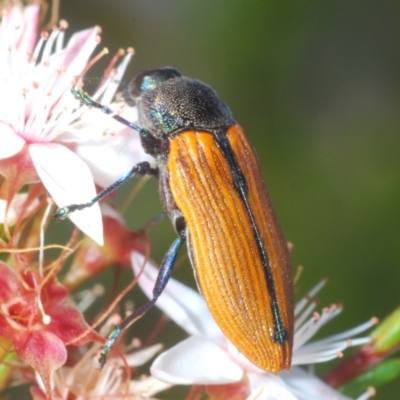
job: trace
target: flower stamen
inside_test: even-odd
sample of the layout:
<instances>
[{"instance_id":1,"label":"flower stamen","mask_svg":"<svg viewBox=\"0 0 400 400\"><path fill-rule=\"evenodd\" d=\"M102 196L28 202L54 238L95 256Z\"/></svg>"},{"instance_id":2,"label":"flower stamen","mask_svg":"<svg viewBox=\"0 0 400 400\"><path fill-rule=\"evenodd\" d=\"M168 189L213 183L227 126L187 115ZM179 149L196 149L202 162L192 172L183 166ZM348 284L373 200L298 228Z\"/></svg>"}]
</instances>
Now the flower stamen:
<instances>
[{"instance_id":1,"label":"flower stamen","mask_svg":"<svg viewBox=\"0 0 400 400\"><path fill-rule=\"evenodd\" d=\"M356 400L366 400L376 395L376 391L373 387L369 387L365 393L357 398Z\"/></svg>"},{"instance_id":2,"label":"flower stamen","mask_svg":"<svg viewBox=\"0 0 400 400\"><path fill-rule=\"evenodd\" d=\"M307 293L301 300L296 303L295 310L295 317L296 315L297 317L311 299L312 300L316 295L325 285L328 281L326 278L322 280Z\"/></svg>"},{"instance_id":3,"label":"flower stamen","mask_svg":"<svg viewBox=\"0 0 400 400\"><path fill-rule=\"evenodd\" d=\"M86 74L89 69L104 56L109 53L108 48L103 48L97 55L87 62L86 67L85 67L80 74L74 81L73 84L74 88L78 88L82 87L82 82L83 78Z\"/></svg>"}]
</instances>

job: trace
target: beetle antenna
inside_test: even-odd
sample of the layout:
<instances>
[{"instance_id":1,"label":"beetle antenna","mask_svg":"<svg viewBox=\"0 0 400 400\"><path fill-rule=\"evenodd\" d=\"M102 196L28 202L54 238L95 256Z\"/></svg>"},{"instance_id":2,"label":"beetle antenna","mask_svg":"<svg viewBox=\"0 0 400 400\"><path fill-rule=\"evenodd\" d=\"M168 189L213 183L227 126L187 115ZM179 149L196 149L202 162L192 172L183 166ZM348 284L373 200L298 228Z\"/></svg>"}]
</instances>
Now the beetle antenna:
<instances>
[{"instance_id":1,"label":"beetle antenna","mask_svg":"<svg viewBox=\"0 0 400 400\"><path fill-rule=\"evenodd\" d=\"M121 123L135 130L141 134L145 131L137 125L129 121L117 114L108 107L100 103L95 101L85 92L75 88L71 89L72 94L84 104L90 107L93 107L99 109L104 113L112 116L116 120Z\"/></svg>"}]
</instances>

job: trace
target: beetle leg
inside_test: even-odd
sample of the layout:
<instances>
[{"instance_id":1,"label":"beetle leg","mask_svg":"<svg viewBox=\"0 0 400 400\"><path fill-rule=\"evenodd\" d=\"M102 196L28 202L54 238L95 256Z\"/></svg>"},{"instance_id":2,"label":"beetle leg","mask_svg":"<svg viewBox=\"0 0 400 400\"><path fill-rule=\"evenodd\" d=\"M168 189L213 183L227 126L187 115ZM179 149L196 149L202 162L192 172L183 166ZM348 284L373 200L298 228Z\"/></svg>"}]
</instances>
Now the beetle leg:
<instances>
[{"instance_id":1,"label":"beetle leg","mask_svg":"<svg viewBox=\"0 0 400 400\"><path fill-rule=\"evenodd\" d=\"M182 236L175 240L165 255L160 267L153 291L153 297L148 303L132 313L118 325L116 329L109 337L101 352L99 361L101 368L104 366L109 352L122 331L145 314L149 309L153 307L156 301L163 291L169 279L179 251L186 238Z\"/></svg>"},{"instance_id":2,"label":"beetle leg","mask_svg":"<svg viewBox=\"0 0 400 400\"><path fill-rule=\"evenodd\" d=\"M137 175L141 176L148 175L158 176L158 168L154 168L147 162L142 162L135 165L130 171L115 182L111 185L102 191L95 197L86 203L78 204L74 204L59 208L57 210L53 217L56 220L62 220L66 218L69 214L75 211L90 207L94 204L113 191L121 185L130 178Z\"/></svg>"}]
</instances>

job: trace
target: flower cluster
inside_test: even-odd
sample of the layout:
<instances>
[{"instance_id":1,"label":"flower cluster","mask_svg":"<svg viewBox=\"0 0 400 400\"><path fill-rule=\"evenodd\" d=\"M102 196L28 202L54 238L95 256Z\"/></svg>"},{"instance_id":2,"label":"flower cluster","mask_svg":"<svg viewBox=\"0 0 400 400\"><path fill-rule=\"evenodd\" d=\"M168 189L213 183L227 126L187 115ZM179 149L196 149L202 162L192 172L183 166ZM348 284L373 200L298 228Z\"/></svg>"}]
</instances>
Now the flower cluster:
<instances>
[{"instance_id":1,"label":"flower cluster","mask_svg":"<svg viewBox=\"0 0 400 400\"><path fill-rule=\"evenodd\" d=\"M39 31L39 5L22 6L16 5L3 11L0 29L0 329L0 390L29 381L32 399L42 399L148 398L174 385L189 385L194 396L204 391L213 399L366 399L373 394L365 377L368 368L382 366L381 361L398 348L398 314L391 318L369 337L359 336L376 324L375 319L343 333L324 339L310 341L317 331L342 311L341 306L333 305L317 313L314 298L326 281L321 282L297 303L292 370L275 375L259 369L242 356L216 325L201 296L195 291L172 279L156 304L167 315L188 333L188 338L160 354L161 343L145 347L137 339L128 345L119 340L102 370L97 369L98 356L105 341L120 317L112 314L115 301L93 321L88 321L84 314L102 293L102 288L79 290L81 284L111 265L129 267L136 277L131 286L137 283L150 299L158 270L148 257L149 245L145 231L135 232L128 229L121 214L105 203L72 213L70 218L75 226L65 245L53 243L51 214L56 206L86 202L96 195L96 187L105 188L126 173L136 163L152 159L142 151L139 134L99 111L81 105L71 92L71 87L82 88L84 76L96 61L107 53L104 49L92 56L100 41L100 31L97 27L76 33L64 44L67 22L62 21L49 33ZM115 113L133 121L137 120L137 109L122 102L114 102L118 85L133 54L131 49L125 52L118 51L109 64L92 97L106 105ZM364 345L361 351L326 375L325 382L303 367L327 361L340 356L347 347ZM149 373L141 376L136 369L156 356ZM387 375L374 374L376 386L387 380Z\"/></svg>"},{"instance_id":2,"label":"flower cluster","mask_svg":"<svg viewBox=\"0 0 400 400\"><path fill-rule=\"evenodd\" d=\"M131 160L148 157L142 152L137 134L100 113L81 107L70 91L72 85L81 86L83 75L96 59L89 60L100 41L100 29L97 27L73 34L65 46L64 39L67 23L63 21L50 33L38 33L39 4L26 7L14 6L3 12L0 31L0 216L1 228L0 250L3 256L0 266L0 317L1 357L6 373L1 376L3 389L17 376L38 381L47 398L68 398L67 389L75 382L70 376L72 371L87 369L94 352L104 341L103 336L91 330L78 306L71 304L71 289L112 263L128 264L131 252L146 253L145 235L125 230L115 213L101 212L99 205L71 216L72 222L89 236L77 244L77 230L73 233L70 240L55 260L47 257L46 238L50 222L49 215L54 203L60 206L85 200L94 196L96 184L106 186L129 167ZM133 53L128 51L117 67L116 64L123 54L120 50L110 64L94 96L107 104L114 96L120 79ZM112 393L122 393L126 376L117 368L119 379L105 370L85 389L84 394L101 395ZM78 346L93 343L86 356L77 361L75 367L66 372L68 361L76 352L67 350L68 345ZM131 119L136 119L136 109L113 105L118 112ZM73 260L63 282L59 282L58 275L72 252ZM103 158L119 160L104 171ZM141 356L143 363L154 354L154 350ZM78 392L84 390L79 382L71 390ZM38 389L32 388L33 397L40 398ZM104 380L114 383L114 390L104 384ZM18 359L24 362L31 370L17 364ZM123 241L115 243L116 236Z\"/></svg>"}]
</instances>

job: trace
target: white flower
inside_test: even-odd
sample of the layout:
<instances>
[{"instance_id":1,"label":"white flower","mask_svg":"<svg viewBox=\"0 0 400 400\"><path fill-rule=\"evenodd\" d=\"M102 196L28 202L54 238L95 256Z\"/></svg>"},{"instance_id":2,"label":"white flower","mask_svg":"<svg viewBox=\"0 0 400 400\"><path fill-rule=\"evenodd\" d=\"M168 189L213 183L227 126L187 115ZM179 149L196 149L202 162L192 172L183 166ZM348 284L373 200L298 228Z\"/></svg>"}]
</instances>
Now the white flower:
<instances>
[{"instance_id":1,"label":"white flower","mask_svg":"<svg viewBox=\"0 0 400 400\"><path fill-rule=\"evenodd\" d=\"M141 366L157 354L163 346L156 344L147 348L125 354L124 359L117 357L111 357L103 369L99 370L97 366L98 355L101 345L96 343L90 348L85 350L85 352L74 365L64 365L54 373L53 380L52 396L53 400L66 400L70 398L90 399L107 397L117 399L126 399L128 395L131 400L149 398L154 394L170 387L170 384L164 383L151 376L136 380L131 380L127 370L127 366L131 368ZM39 399L43 398L42 392L43 388L39 375L37 381L41 391L34 387L30 389L34 397Z\"/></svg>"},{"instance_id":2,"label":"white flower","mask_svg":"<svg viewBox=\"0 0 400 400\"><path fill-rule=\"evenodd\" d=\"M96 195L95 182L102 186L107 186L131 169L133 165L147 157L142 150L138 134L99 111L81 106L71 93L72 86L77 84L90 66L88 60L99 42L100 29L97 27L75 33L64 47L63 40L67 22L60 22L60 26L49 34L43 32L37 41L39 5L33 5L23 8L14 5L3 17L0 29L0 172L8 183L8 203L23 185L41 181L59 207L76 203L86 203ZM115 60L109 69L108 74L93 97L103 102L115 111L133 121L137 118L136 108L111 104L120 79L133 52L129 51L118 67L115 75L111 77ZM80 229L102 245L103 239L100 207L96 204L92 207L71 214L70 218Z\"/></svg>"},{"instance_id":3,"label":"white flower","mask_svg":"<svg viewBox=\"0 0 400 400\"><path fill-rule=\"evenodd\" d=\"M308 318L315 307L315 303L310 301L323 286L324 281L311 290L296 306L295 312L296 318L292 365L291 371L283 371L277 375L261 370L248 361L225 337L213 319L202 297L195 291L171 278L156 305L191 336L160 355L154 361L151 368L152 375L162 381L175 384L198 385L228 384L238 382L246 376L249 383L250 395L247 399L270 400L280 399L291 400L343 400L348 399L313 375L296 366L299 365L309 365L330 360L340 355L346 347L367 343L371 340L367 337L351 340L347 339L353 337L368 329L376 323L375 319L346 332L314 342L308 343L312 336L324 325L340 313L342 309L336 305L324 309L321 314L314 313L312 318ZM148 262L140 276L138 282L145 294L151 299L154 285L158 270ZM135 275L139 274L143 263L143 256L137 253L132 255L132 265ZM367 393L362 399L369 398Z\"/></svg>"}]
</instances>

